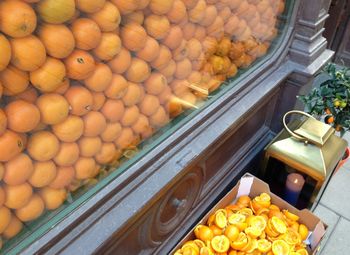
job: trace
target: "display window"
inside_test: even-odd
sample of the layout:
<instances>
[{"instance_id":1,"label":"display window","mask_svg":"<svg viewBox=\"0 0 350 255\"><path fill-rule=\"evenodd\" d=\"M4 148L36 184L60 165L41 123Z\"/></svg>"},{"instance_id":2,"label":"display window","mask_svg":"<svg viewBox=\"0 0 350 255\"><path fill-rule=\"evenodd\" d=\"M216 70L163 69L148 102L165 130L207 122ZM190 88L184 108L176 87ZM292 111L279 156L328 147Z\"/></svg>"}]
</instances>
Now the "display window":
<instances>
[{"instance_id":1,"label":"display window","mask_svg":"<svg viewBox=\"0 0 350 255\"><path fill-rule=\"evenodd\" d=\"M242 85L241 80L248 77L268 60L280 46L287 29L294 1L274 0L48 0L2 0L0 4L0 211L0 253L18 252L65 218L82 204L188 122L238 84Z\"/></svg>"}]
</instances>

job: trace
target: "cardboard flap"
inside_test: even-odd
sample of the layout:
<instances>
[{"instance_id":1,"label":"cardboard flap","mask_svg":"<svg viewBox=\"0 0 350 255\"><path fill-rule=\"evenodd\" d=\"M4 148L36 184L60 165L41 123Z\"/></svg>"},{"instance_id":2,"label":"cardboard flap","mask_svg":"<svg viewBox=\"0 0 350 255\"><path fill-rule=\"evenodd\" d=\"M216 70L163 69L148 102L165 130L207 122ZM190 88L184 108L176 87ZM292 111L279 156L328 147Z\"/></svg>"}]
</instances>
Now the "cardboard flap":
<instances>
[{"instance_id":1,"label":"cardboard flap","mask_svg":"<svg viewBox=\"0 0 350 255\"><path fill-rule=\"evenodd\" d=\"M324 224L320 221L319 221L316 226L309 238L311 247L312 250L316 249L321 240L324 235L326 231Z\"/></svg>"},{"instance_id":2,"label":"cardboard flap","mask_svg":"<svg viewBox=\"0 0 350 255\"><path fill-rule=\"evenodd\" d=\"M254 177L248 176L244 177L241 178L240 182L237 194L236 196L237 198L244 195L249 195L251 190L252 184L253 186Z\"/></svg>"}]
</instances>

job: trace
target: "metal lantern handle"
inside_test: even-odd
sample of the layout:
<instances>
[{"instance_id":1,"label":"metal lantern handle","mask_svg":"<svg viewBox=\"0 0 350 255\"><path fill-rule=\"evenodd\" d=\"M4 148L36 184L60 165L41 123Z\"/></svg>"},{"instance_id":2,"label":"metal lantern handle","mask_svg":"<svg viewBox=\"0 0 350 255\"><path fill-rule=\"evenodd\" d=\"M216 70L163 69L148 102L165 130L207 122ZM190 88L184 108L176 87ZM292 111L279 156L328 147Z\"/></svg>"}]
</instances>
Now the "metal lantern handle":
<instances>
[{"instance_id":1,"label":"metal lantern handle","mask_svg":"<svg viewBox=\"0 0 350 255\"><path fill-rule=\"evenodd\" d=\"M294 113L297 114L303 115L310 118L315 119L312 115L309 114L302 111L294 110L287 112L283 117L283 123L284 127L290 135L299 140L306 142L309 141L306 138L299 135L295 133L291 130L288 127L286 123L286 117L289 115Z\"/></svg>"}]
</instances>

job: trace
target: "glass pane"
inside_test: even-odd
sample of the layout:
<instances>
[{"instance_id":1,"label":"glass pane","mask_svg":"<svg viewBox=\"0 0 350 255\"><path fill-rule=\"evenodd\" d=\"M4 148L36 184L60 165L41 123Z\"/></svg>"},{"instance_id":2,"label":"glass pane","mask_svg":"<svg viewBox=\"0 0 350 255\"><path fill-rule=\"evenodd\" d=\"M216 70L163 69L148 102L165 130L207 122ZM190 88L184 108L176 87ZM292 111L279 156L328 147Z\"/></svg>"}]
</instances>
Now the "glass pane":
<instances>
[{"instance_id":1,"label":"glass pane","mask_svg":"<svg viewBox=\"0 0 350 255\"><path fill-rule=\"evenodd\" d=\"M121 173L196 115L268 60L279 46L284 36L293 7L293 1L267 0L103 0L5 0L0 2L0 93L1 97L0 122L0 235L3 247L1 253L17 253L51 228Z\"/></svg>"}]
</instances>

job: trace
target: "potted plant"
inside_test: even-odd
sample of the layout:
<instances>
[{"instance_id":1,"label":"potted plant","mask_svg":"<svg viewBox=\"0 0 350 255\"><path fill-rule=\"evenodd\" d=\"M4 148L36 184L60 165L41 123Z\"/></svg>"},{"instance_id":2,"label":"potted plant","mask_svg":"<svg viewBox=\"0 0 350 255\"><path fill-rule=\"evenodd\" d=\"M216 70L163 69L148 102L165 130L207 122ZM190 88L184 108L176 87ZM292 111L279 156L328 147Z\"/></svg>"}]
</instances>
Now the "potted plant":
<instances>
[{"instance_id":1,"label":"potted plant","mask_svg":"<svg viewBox=\"0 0 350 255\"><path fill-rule=\"evenodd\" d=\"M305 111L315 116L324 116L324 121L335 128L339 132L341 137L350 129L350 68L341 68L330 62L319 74L325 75L325 80L316 87L311 90L309 94L305 95L299 95L298 99L304 103L305 107ZM349 157L349 148L348 148L344 155L345 160ZM344 164L345 161L338 164Z\"/></svg>"}]
</instances>

